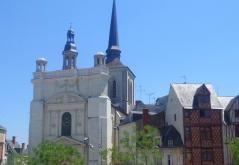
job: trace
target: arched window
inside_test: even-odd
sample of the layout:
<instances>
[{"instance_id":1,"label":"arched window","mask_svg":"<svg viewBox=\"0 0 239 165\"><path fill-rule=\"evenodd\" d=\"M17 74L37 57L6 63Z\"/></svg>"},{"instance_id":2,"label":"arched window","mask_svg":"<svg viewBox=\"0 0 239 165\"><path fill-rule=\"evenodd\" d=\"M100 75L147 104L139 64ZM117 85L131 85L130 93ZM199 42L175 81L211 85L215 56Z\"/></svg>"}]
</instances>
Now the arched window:
<instances>
[{"instance_id":1,"label":"arched window","mask_svg":"<svg viewBox=\"0 0 239 165\"><path fill-rule=\"evenodd\" d=\"M71 114L68 112L67 112L63 114L62 117L62 126L61 135L64 136L71 136Z\"/></svg>"},{"instance_id":2,"label":"arched window","mask_svg":"<svg viewBox=\"0 0 239 165\"><path fill-rule=\"evenodd\" d=\"M116 98L117 92L116 94L117 86L116 81L114 79L112 86L112 97L115 98Z\"/></svg>"}]
</instances>

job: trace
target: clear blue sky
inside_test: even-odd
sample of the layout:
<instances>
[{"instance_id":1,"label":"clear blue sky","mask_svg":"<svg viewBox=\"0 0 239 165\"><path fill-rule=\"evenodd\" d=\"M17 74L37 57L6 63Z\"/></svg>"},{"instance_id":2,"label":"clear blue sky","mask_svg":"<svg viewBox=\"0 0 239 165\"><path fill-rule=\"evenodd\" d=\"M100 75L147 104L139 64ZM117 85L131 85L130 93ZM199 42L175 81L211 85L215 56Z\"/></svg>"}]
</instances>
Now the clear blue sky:
<instances>
[{"instance_id":1,"label":"clear blue sky","mask_svg":"<svg viewBox=\"0 0 239 165\"><path fill-rule=\"evenodd\" d=\"M153 99L168 93L170 84L176 82L184 82L183 75L187 76L187 83L212 83L219 95L233 96L239 94L238 88L239 80L238 72L239 66L239 0L151 0L147 1L139 0L118 0L117 5L120 42L123 63L129 66L136 75L136 98L140 99L139 86L143 88L141 99L148 103L147 93L154 92ZM15 135L20 142L28 141L29 108L32 97L32 86L31 82L32 74L35 69L35 58L44 57L49 60L48 70L56 70L62 68L62 52L66 39L66 33L71 22L76 33L76 41L79 52L78 63L79 68L91 67L93 63L93 55L99 51L105 51L107 47L112 0L89 0L85 1L73 0L42 0L38 1L24 0L0 0L0 18L1 22L0 35L1 60L0 69L1 78L0 93L1 102L0 117L0 124L6 127L8 131L8 137Z\"/></svg>"}]
</instances>

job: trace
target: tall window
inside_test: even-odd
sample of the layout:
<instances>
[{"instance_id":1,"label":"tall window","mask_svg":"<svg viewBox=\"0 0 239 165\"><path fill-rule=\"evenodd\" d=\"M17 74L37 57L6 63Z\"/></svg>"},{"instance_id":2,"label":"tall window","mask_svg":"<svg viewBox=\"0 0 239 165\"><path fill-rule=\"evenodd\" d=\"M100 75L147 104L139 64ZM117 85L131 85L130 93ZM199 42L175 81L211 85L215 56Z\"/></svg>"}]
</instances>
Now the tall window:
<instances>
[{"instance_id":1,"label":"tall window","mask_svg":"<svg viewBox=\"0 0 239 165\"><path fill-rule=\"evenodd\" d=\"M128 101L130 106L132 103L133 98L132 100L133 94L132 95L133 91L132 93L133 87L131 86L133 86L131 81L129 79L128 81Z\"/></svg>"},{"instance_id":2,"label":"tall window","mask_svg":"<svg viewBox=\"0 0 239 165\"><path fill-rule=\"evenodd\" d=\"M187 140L191 140L191 128L189 127L185 127L185 139Z\"/></svg>"},{"instance_id":3,"label":"tall window","mask_svg":"<svg viewBox=\"0 0 239 165\"><path fill-rule=\"evenodd\" d=\"M192 113L188 110L185 110L184 112L184 116L185 118L189 118L191 114Z\"/></svg>"},{"instance_id":4,"label":"tall window","mask_svg":"<svg viewBox=\"0 0 239 165\"><path fill-rule=\"evenodd\" d=\"M115 98L116 98L117 94L117 90L116 92L117 88L117 85L115 80L114 79L112 86L112 97Z\"/></svg>"},{"instance_id":5,"label":"tall window","mask_svg":"<svg viewBox=\"0 0 239 165\"><path fill-rule=\"evenodd\" d=\"M201 127L200 129L201 139L204 140L211 140L212 138L211 132L211 128L209 127Z\"/></svg>"},{"instance_id":6,"label":"tall window","mask_svg":"<svg viewBox=\"0 0 239 165\"><path fill-rule=\"evenodd\" d=\"M203 163L205 161L212 161L213 159L213 153L212 149L203 149L202 152L202 159Z\"/></svg>"},{"instance_id":7,"label":"tall window","mask_svg":"<svg viewBox=\"0 0 239 165\"><path fill-rule=\"evenodd\" d=\"M200 110L200 117L210 118L211 114L211 111L209 110Z\"/></svg>"},{"instance_id":8,"label":"tall window","mask_svg":"<svg viewBox=\"0 0 239 165\"><path fill-rule=\"evenodd\" d=\"M63 114L62 117L62 128L61 132L62 130L61 135L64 136L71 136L71 123L72 125L71 120L71 114L68 112L67 112Z\"/></svg>"}]
</instances>

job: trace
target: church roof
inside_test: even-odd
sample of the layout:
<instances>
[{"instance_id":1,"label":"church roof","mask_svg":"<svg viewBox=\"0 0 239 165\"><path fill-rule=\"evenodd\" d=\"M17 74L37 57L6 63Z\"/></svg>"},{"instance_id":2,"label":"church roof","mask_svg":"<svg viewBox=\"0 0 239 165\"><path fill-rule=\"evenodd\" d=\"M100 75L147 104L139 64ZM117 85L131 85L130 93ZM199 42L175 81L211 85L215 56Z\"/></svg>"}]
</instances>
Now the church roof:
<instances>
[{"instance_id":1,"label":"church roof","mask_svg":"<svg viewBox=\"0 0 239 165\"><path fill-rule=\"evenodd\" d=\"M118 29L117 24L117 19L116 4L115 0L113 0L112 14L111 18L110 31L108 47L106 51L107 55L106 62L107 64L110 63L115 59L120 59L120 55L121 51L119 47Z\"/></svg>"},{"instance_id":2,"label":"church roof","mask_svg":"<svg viewBox=\"0 0 239 165\"><path fill-rule=\"evenodd\" d=\"M134 77L136 77L132 70L127 66L122 63L119 58L115 58L114 60L109 63L107 63L107 66L111 69L115 69L124 68L128 70L132 75Z\"/></svg>"},{"instance_id":3,"label":"church roof","mask_svg":"<svg viewBox=\"0 0 239 165\"><path fill-rule=\"evenodd\" d=\"M193 106L194 95L196 94L197 89L201 87L204 84L171 84L172 89L174 90L181 104L184 108L192 108ZM223 109L223 107L220 102L216 93L212 85L210 84L205 84L205 85L209 91L210 92L211 106L212 109Z\"/></svg>"}]
</instances>

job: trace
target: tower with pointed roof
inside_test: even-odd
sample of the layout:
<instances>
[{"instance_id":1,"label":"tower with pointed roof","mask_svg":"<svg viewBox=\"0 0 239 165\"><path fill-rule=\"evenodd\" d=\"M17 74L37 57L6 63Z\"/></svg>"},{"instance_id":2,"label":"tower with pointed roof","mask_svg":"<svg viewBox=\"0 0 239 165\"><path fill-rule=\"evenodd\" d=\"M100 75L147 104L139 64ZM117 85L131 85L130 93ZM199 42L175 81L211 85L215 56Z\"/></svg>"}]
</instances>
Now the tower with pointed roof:
<instances>
[{"instance_id":1,"label":"tower with pointed roof","mask_svg":"<svg viewBox=\"0 0 239 165\"><path fill-rule=\"evenodd\" d=\"M108 94L111 99L112 103L120 108L123 113L129 114L134 104L134 84L135 76L134 74L129 67L124 65L121 61L120 59L121 53L119 46L118 29L117 24L116 1L117 0L114 0L113 3L111 19L110 30L109 38L108 47L106 51L106 64L108 67L110 72L110 76L108 88Z\"/></svg>"},{"instance_id":2,"label":"tower with pointed roof","mask_svg":"<svg viewBox=\"0 0 239 165\"><path fill-rule=\"evenodd\" d=\"M109 40L108 47L106 51L107 55L106 63L109 63L117 59L118 60L120 60L120 57L121 51L119 47L118 29L117 24L117 18L116 5L116 1L114 0L113 2L113 6L111 19L110 30Z\"/></svg>"}]
</instances>

